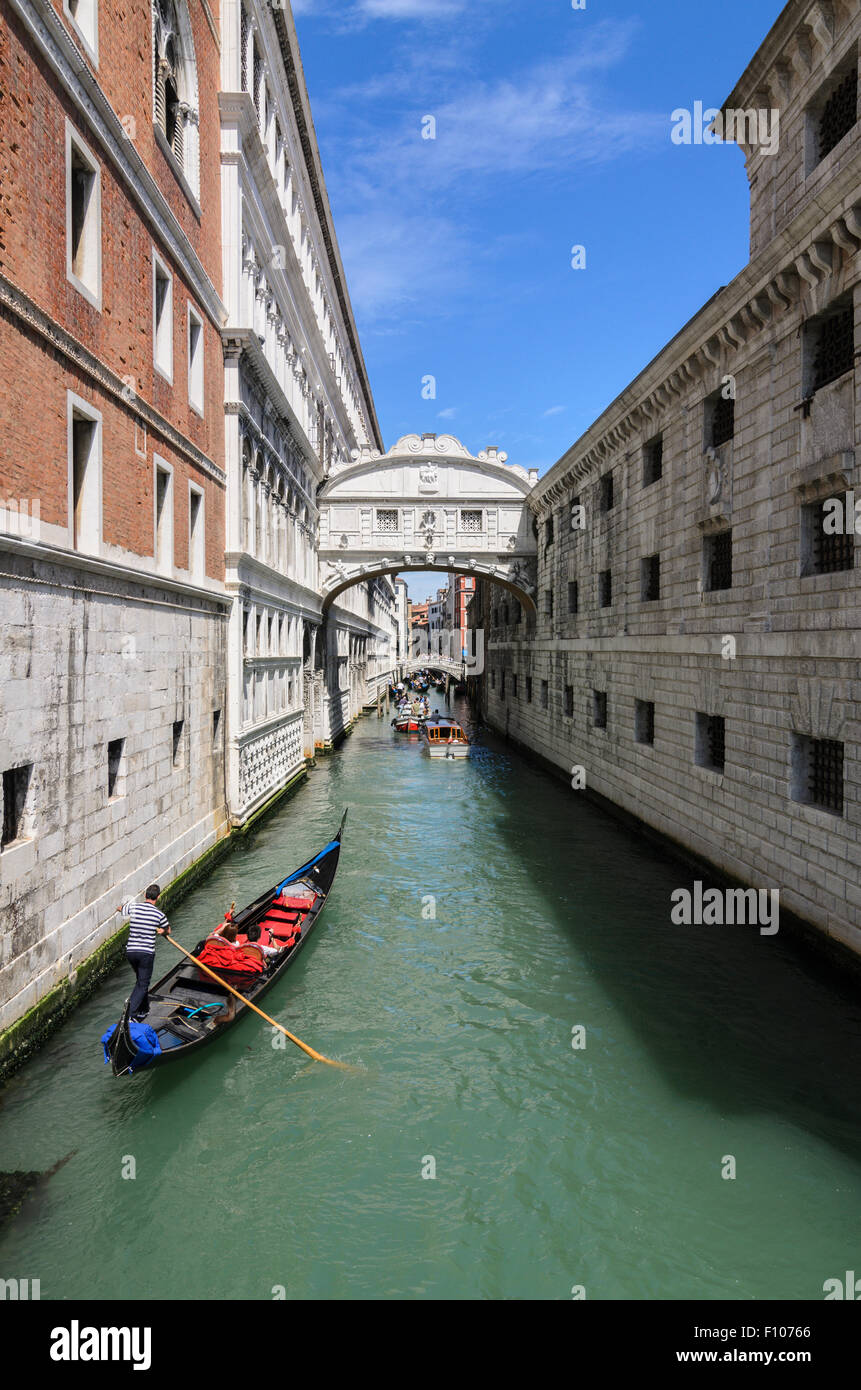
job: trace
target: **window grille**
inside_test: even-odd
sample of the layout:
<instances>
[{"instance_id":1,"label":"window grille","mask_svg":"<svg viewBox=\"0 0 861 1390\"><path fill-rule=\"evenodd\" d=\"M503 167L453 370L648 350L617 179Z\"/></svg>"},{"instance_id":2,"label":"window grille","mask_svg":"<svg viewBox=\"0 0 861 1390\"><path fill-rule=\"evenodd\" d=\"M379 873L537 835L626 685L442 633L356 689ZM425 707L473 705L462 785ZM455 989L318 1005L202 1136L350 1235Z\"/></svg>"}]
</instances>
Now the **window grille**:
<instances>
[{"instance_id":1,"label":"window grille","mask_svg":"<svg viewBox=\"0 0 861 1390\"><path fill-rule=\"evenodd\" d=\"M472 510L461 512L461 530L466 533L474 534L481 533L483 528L483 516L481 510Z\"/></svg>"},{"instance_id":2,"label":"window grille","mask_svg":"<svg viewBox=\"0 0 861 1390\"><path fill-rule=\"evenodd\" d=\"M732 530L727 530L707 538L707 563L706 586L709 591L724 590L732 587Z\"/></svg>"},{"instance_id":3,"label":"window grille","mask_svg":"<svg viewBox=\"0 0 861 1390\"><path fill-rule=\"evenodd\" d=\"M807 788L809 803L840 815L843 813L843 776L844 746L842 742L824 739L809 739L808 744L808 771Z\"/></svg>"},{"instance_id":4,"label":"window grille","mask_svg":"<svg viewBox=\"0 0 861 1390\"><path fill-rule=\"evenodd\" d=\"M246 9L242 4L241 9L241 90L248 93L248 57L249 21Z\"/></svg>"},{"instance_id":5,"label":"window grille","mask_svg":"<svg viewBox=\"0 0 861 1390\"><path fill-rule=\"evenodd\" d=\"M813 391L817 390L838 378L854 367L854 307L850 305L824 319L820 325L815 349L813 369Z\"/></svg>"},{"instance_id":6,"label":"window grille","mask_svg":"<svg viewBox=\"0 0 861 1390\"><path fill-rule=\"evenodd\" d=\"M385 533L396 533L399 529L399 514L397 509L383 509L377 511L376 515L377 523L377 531Z\"/></svg>"},{"instance_id":7,"label":"window grille","mask_svg":"<svg viewBox=\"0 0 861 1390\"><path fill-rule=\"evenodd\" d=\"M599 607L607 607L612 605L612 575L609 569L600 573L598 586L599 594Z\"/></svg>"},{"instance_id":8,"label":"window grille","mask_svg":"<svg viewBox=\"0 0 861 1390\"><path fill-rule=\"evenodd\" d=\"M568 610L569 614L574 615L579 612L579 585L577 581L570 581L568 584Z\"/></svg>"},{"instance_id":9,"label":"window grille","mask_svg":"<svg viewBox=\"0 0 861 1390\"><path fill-rule=\"evenodd\" d=\"M711 436L711 444L715 449L734 438L734 424L735 402L732 398L728 399L721 395L713 402L713 410Z\"/></svg>"},{"instance_id":10,"label":"window grille","mask_svg":"<svg viewBox=\"0 0 861 1390\"><path fill-rule=\"evenodd\" d=\"M593 722L595 727L601 729L607 729L607 692L593 691Z\"/></svg>"},{"instance_id":11,"label":"window grille","mask_svg":"<svg viewBox=\"0 0 861 1390\"><path fill-rule=\"evenodd\" d=\"M819 159L823 159L833 149L855 124L857 119L857 67L853 66L852 70L840 83L826 102L820 118L818 135Z\"/></svg>"},{"instance_id":12,"label":"window grille","mask_svg":"<svg viewBox=\"0 0 861 1390\"><path fill-rule=\"evenodd\" d=\"M570 718L574 716L574 690L572 685L566 685L565 690L565 715Z\"/></svg>"},{"instance_id":13,"label":"window grille","mask_svg":"<svg viewBox=\"0 0 861 1390\"><path fill-rule=\"evenodd\" d=\"M836 533L825 530L826 515L825 511L826 500L814 506L814 524L812 532L812 572L816 574L825 574L854 569L854 534L845 534L846 528ZM847 497L844 493L841 500L844 518L847 510Z\"/></svg>"},{"instance_id":14,"label":"window grille","mask_svg":"<svg viewBox=\"0 0 861 1390\"><path fill-rule=\"evenodd\" d=\"M702 732L701 765L722 772L725 766L725 719L721 716L707 716L702 717Z\"/></svg>"}]
</instances>

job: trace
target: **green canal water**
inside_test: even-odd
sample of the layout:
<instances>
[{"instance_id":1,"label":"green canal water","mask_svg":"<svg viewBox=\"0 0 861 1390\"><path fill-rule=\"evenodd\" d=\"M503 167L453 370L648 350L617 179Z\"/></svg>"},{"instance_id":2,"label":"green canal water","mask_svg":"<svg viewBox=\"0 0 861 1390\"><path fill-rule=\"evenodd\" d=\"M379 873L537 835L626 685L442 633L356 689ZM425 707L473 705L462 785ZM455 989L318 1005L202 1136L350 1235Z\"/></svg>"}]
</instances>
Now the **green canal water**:
<instances>
[{"instance_id":1,"label":"green canal water","mask_svg":"<svg viewBox=\"0 0 861 1390\"><path fill-rule=\"evenodd\" d=\"M176 938L191 947L232 901L245 902L324 844L351 808L338 879L313 943L267 999L267 1009L318 1050L362 1066L357 1076L315 1064L294 1048L273 1048L269 1026L249 1017L199 1057L123 1082L102 1065L99 1035L117 1016L132 977L123 965L0 1093L0 1170L47 1170L71 1154L0 1231L0 1278L39 1278L43 1298L271 1299L280 1285L289 1298L567 1299L582 1285L588 1299L822 1299L824 1280L861 1267L861 1007L856 988L808 957L784 935L760 937L754 928L672 926L669 895L694 875L488 736L468 763L434 763L374 717L363 720L339 753L321 763L306 786L171 915ZM169 946L159 944L157 970L173 963ZM722 1178L725 1157L735 1158L736 1179ZM571 1047L576 1026L585 1027L585 1049Z\"/></svg>"}]
</instances>

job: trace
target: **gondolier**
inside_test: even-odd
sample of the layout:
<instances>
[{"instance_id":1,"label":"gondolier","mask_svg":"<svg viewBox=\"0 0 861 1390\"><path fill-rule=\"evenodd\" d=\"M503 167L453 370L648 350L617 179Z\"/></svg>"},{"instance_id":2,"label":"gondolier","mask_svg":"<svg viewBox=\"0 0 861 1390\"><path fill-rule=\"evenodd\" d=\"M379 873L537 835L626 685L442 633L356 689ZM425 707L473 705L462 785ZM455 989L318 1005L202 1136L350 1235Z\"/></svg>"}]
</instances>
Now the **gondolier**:
<instances>
[{"instance_id":1,"label":"gondolier","mask_svg":"<svg viewBox=\"0 0 861 1390\"><path fill-rule=\"evenodd\" d=\"M136 977L136 983L128 1005L129 1016L138 1022L143 1022L149 1010L148 990L154 967L156 935L170 935L169 921L157 905L161 889L156 883L146 889L144 903L129 900L115 910L129 919L130 929L126 950L126 958Z\"/></svg>"}]
</instances>

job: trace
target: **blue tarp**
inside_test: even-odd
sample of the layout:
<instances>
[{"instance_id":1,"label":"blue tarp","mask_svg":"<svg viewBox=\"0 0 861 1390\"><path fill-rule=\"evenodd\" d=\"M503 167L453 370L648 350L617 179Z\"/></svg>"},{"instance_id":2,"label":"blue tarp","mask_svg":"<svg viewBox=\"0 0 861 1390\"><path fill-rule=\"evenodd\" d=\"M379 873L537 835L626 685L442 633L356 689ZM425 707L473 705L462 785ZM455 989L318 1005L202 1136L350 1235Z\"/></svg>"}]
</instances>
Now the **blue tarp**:
<instances>
[{"instance_id":1,"label":"blue tarp","mask_svg":"<svg viewBox=\"0 0 861 1390\"><path fill-rule=\"evenodd\" d=\"M276 893L282 892L285 887L307 874L310 870L316 864L332 851L334 847L341 842L333 840L311 861L307 863L280 884L276 889Z\"/></svg>"},{"instance_id":2,"label":"blue tarp","mask_svg":"<svg viewBox=\"0 0 861 1390\"><path fill-rule=\"evenodd\" d=\"M137 1049L136 1056L129 1069L131 1073L146 1066L162 1051L158 1036L154 1030L147 1025L130 1020L129 1024L130 1036ZM108 1045L116 1030L116 1025L108 1029L101 1039L104 1052L104 1058L106 1065L110 1060Z\"/></svg>"}]
</instances>

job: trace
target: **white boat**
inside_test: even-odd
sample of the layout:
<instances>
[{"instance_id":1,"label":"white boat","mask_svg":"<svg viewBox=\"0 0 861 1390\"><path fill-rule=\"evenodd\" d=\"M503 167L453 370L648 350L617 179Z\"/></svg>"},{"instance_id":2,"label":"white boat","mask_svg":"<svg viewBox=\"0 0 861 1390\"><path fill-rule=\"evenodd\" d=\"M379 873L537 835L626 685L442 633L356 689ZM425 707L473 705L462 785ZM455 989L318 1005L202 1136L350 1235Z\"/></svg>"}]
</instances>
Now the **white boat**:
<instances>
[{"instance_id":1,"label":"white boat","mask_svg":"<svg viewBox=\"0 0 861 1390\"><path fill-rule=\"evenodd\" d=\"M469 757L470 743L461 725L456 721L440 714L436 714L428 718L422 730L422 739L424 751L431 757L437 759L461 759Z\"/></svg>"}]
</instances>

